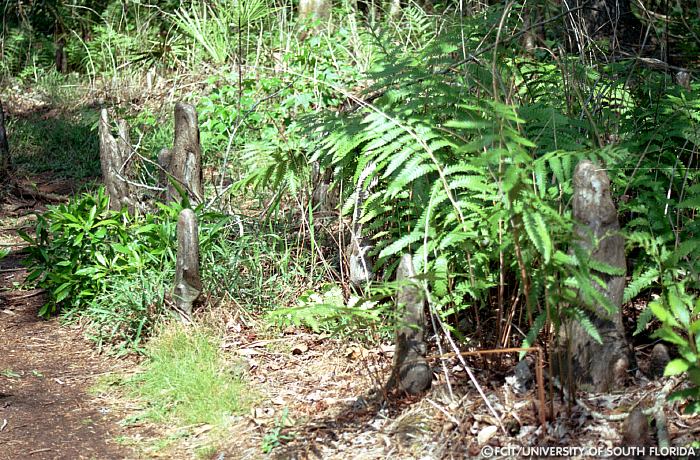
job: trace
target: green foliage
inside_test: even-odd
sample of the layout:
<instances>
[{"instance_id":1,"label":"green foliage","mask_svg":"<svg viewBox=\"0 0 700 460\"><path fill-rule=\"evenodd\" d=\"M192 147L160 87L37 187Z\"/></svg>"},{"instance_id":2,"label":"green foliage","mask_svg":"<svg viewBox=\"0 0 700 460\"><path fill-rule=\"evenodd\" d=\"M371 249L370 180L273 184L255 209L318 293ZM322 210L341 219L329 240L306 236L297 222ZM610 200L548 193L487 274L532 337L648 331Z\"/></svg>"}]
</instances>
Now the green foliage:
<instances>
[{"instance_id":1,"label":"green foliage","mask_svg":"<svg viewBox=\"0 0 700 460\"><path fill-rule=\"evenodd\" d=\"M0 375L6 378L11 379L21 378L21 374L18 373L10 369L4 369L4 370L0 372Z\"/></svg>"},{"instance_id":2,"label":"green foliage","mask_svg":"<svg viewBox=\"0 0 700 460\"><path fill-rule=\"evenodd\" d=\"M55 116L46 116L35 114L20 118L10 117L7 128L10 141L10 155L17 168L24 172L39 173L50 171L59 177L78 179L92 178L100 174L98 137L91 127L96 118L94 113L84 112L64 113Z\"/></svg>"},{"instance_id":3,"label":"green foliage","mask_svg":"<svg viewBox=\"0 0 700 460\"><path fill-rule=\"evenodd\" d=\"M376 300L370 301L353 296L346 303L341 287L334 284L328 284L321 287L318 292L311 290L306 291L297 298L297 305L293 307L275 309L268 313L268 320L282 326L293 325L307 327L318 333L330 333L340 336L352 335L370 326L374 326L380 322L382 316L386 313Z\"/></svg>"},{"instance_id":4,"label":"green foliage","mask_svg":"<svg viewBox=\"0 0 700 460\"><path fill-rule=\"evenodd\" d=\"M158 213L129 215L126 210L116 211L109 210L109 200L101 187L96 194L85 194L66 204L51 207L38 217L34 236L24 233L22 237L31 244L26 250L30 273L26 281L47 290L48 300L38 313L45 317L61 312L63 319L74 320L87 319L88 334L100 346L110 346L112 352L119 354L142 350L144 339L150 335L165 312L164 302L172 284L175 263L176 223L181 207L175 204L168 206L160 204ZM246 245L235 246L231 241L231 218L215 213L198 211L200 223L200 250L203 279L215 294L224 295L239 280L229 274L240 265L240 257L232 256Z\"/></svg>"},{"instance_id":5,"label":"green foliage","mask_svg":"<svg viewBox=\"0 0 700 460\"><path fill-rule=\"evenodd\" d=\"M675 392L668 398L672 401L676 400L687 401L685 412L691 414L700 413L700 299L686 292L684 282L674 284L668 288L662 297L650 303L649 308L661 323L661 327L653 335L677 347L679 357L669 362L664 372L665 377L685 373L690 383L689 387Z\"/></svg>"},{"instance_id":6,"label":"green foliage","mask_svg":"<svg viewBox=\"0 0 700 460\"><path fill-rule=\"evenodd\" d=\"M130 394L146 404L146 410L137 417L160 422L176 423L180 426L207 423L216 426L223 426L229 416L244 412L251 401L251 396L243 382L238 368L225 360L213 335L200 327L186 329L182 327L174 326L163 330L148 344L143 372L135 375L124 382Z\"/></svg>"},{"instance_id":7,"label":"green foliage","mask_svg":"<svg viewBox=\"0 0 700 460\"><path fill-rule=\"evenodd\" d=\"M82 316L90 318L93 325L90 332L100 345L106 343L119 345L118 351L139 347L141 340L153 327L163 307L163 277L171 273L174 261L173 246L175 239L175 225L171 215L157 216L148 215L131 217L124 211L109 211L109 200L101 188L96 195L86 194L66 204L53 207L38 217L34 236L22 235L31 245L27 248L29 269L27 281L47 290L48 300L38 313L45 317L57 313L60 307L67 318Z\"/></svg>"},{"instance_id":8,"label":"green foliage","mask_svg":"<svg viewBox=\"0 0 700 460\"><path fill-rule=\"evenodd\" d=\"M248 42L250 34L256 35L256 27L273 13L272 8L267 4L267 0L218 0L210 4L192 2L188 8L179 8L174 15L174 23L201 48L205 50L207 56L213 64L219 65L227 63L242 48L248 48L248 43L241 43L241 39Z\"/></svg>"},{"instance_id":9,"label":"green foliage","mask_svg":"<svg viewBox=\"0 0 700 460\"><path fill-rule=\"evenodd\" d=\"M199 108L202 125L202 141L207 159L235 177L243 177L236 187L284 189L295 195L309 185L308 152L312 147L304 133L304 125L301 121L302 116L324 108L336 106L344 100L337 89L353 82L358 75L356 68L349 61L347 46L351 38L346 31L340 30L332 38L318 35L296 44L294 49L284 55L276 65L284 68L286 73L262 72L254 78L243 78L237 71L209 80L217 88L200 100Z\"/></svg>"},{"instance_id":10,"label":"green foliage","mask_svg":"<svg viewBox=\"0 0 700 460\"><path fill-rule=\"evenodd\" d=\"M288 422L288 411L285 407L281 416L275 419L275 426L264 435L262 443L261 449L264 454L270 454L275 448L280 446L284 442L294 439L293 434L287 434L283 432Z\"/></svg>"},{"instance_id":11,"label":"green foliage","mask_svg":"<svg viewBox=\"0 0 700 460\"><path fill-rule=\"evenodd\" d=\"M35 238L23 233L24 238L31 244L28 250L30 270L27 281L36 281L39 287L49 289L49 301L40 311L40 316L48 316L57 312L59 304L69 310L85 308L85 303L103 294L112 276L135 274L154 263L159 264L172 259L171 243L174 239L173 226L151 218L141 221L138 217L132 220L125 211L119 212L109 210L109 199L101 188L96 195L85 194L68 204L53 207L38 217Z\"/></svg>"},{"instance_id":12,"label":"green foliage","mask_svg":"<svg viewBox=\"0 0 700 460\"><path fill-rule=\"evenodd\" d=\"M164 300L169 291L173 276L171 266L163 270L142 269L132 273L109 274L109 282L101 295L89 302L85 302L84 309L80 310L76 309L66 313L63 319L79 321L87 319L86 336L96 343L99 350L105 349L116 356L137 352L141 353L146 342L162 319L166 310Z\"/></svg>"},{"instance_id":13,"label":"green foliage","mask_svg":"<svg viewBox=\"0 0 700 460\"><path fill-rule=\"evenodd\" d=\"M435 66L448 64L455 49L449 45L454 37L437 38L435 45L416 55L385 55L367 78L374 83L368 94L382 93L371 105L343 118L331 113L316 122L317 149L312 159L334 170L336 181L346 181L343 212L350 213L357 199L355 190L374 184L363 206L361 219L373 236L378 264L389 269L402 252L412 252L417 271L425 274L435 304L445 317L489 304L502 269L506 279L516 278L526 290L525 308L529 312L551 308L550 319L558 324L566 316L585 320L580 308L606 302L594 287L593 266L584 253L566 254L571 247L572 225L570 214L559 211L563 199L560 186L570 195L573 158L604 156L606 152L542 151L524 136L525 126L517 106L497 102L474 91L484 80L483 68L473 65L460 66L461 71L447 74L434 71ZM590 321L586 321L587 329L594 336L598 335ZM557 132L545 131L536 134L541 138Z\"/></svg>"},{"instance_id":14,"label":"green foliage","mask_svg":"<svg viewBox=\"0 0 700 460\"><path fill-rule=\"evenodd\" d=\"M575 163L587 157L607 167L617 194L626 194L619 204L634 263L633 278L624 295L628 301L651 289L658 289L664 272L672 285L681 273L694 273L689 281L695 290L697 279L697 226L693 218L697 208L697 179L691 156L677 156L697 143L697 100L695 94L673 90L656 101L644 96L658 93L660 81L628 85L628 64L586 68L573 57L561 62L525 59L504 46L486 61L458 58L474 45L482 46L493 25L501 20L497 9L459 24L458 37L449 30L426 40L419 50L403 51L382 46L395 37L374 37L374 67L365 78L370 87L363 94L368 102L350 110L306 117L302 124L308 126L313 143L300 143L301 157L285 152L249 172L243 183L295 190L308 180L308 163L318 160L323 169L332 171L335 187L344 190L342 211L349 216L357 203L356 190L370 188L361 211L361 221L375 242L373 256L388 277L400 253L412 252L417 269L424 274L435 305L444 317L485 310L495 301L499 280L506 280L506 295L523 296L525 344L533 344L549 321L557 328L566 317L575 320L597 341L602 340L595 328L590 307L616 308L597 289L606 276L625 273L595 262L574 244L569 207ZM284 320L318 329L334 322L334 315L345 307L342 301L329 301L315 289L300 297L297 307L277 312ZM260 162L260 149L248 157ZM603 147L608 137L620 141ZM516 26L507 19L504 30ZM571 88L575 81L569 97L560 96Z\"/></svg>"}]
</instances>

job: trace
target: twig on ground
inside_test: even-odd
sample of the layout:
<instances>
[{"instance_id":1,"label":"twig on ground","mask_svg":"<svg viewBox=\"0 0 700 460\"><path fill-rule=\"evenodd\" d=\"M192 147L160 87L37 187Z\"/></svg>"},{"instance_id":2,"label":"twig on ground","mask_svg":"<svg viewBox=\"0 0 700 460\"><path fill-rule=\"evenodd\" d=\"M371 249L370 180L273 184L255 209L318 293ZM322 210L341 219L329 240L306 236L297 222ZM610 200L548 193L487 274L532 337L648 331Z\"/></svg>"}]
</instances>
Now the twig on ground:
<instances>
[{"instance_id":1,"label":"twig on ground","mask_svg":"<svg viewBox=\"0 0 700 460\"><path fill-rule=\"evenodd\" d=\"M0 273L9 273L22 271L27 269L23 267L20 267L18 268L0 269Z\"/></svg>"},{"instance_id":2,"label":"twig on ground","mask_svg":"<svg viewBox=\"0 0 700 460\"><path fill-rule=\"evenodd\" d=\"M13 296L6 298L10 301L23 300L43 294L46 291L43 289L36 290L38 291L19 296Z\"/></svg>"}]
</instances>

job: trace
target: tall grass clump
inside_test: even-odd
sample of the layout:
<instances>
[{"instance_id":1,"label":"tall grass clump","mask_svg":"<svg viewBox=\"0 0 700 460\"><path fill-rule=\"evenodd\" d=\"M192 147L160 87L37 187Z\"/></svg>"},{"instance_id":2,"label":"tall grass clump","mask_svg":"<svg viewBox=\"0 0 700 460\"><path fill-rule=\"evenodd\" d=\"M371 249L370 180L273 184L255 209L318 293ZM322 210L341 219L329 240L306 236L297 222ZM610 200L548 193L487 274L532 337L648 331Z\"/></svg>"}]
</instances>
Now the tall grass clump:
<instances>
[{"instance_id":1,"label":"tall grass clump","mask_svg":"<svg viewBox=\"0 0 700 460\"><path fill-rule=\"evenodd\" d=\"M212 333L200 327L187 328L173 325L164 329L149 342L146 351L147 359L143 366L143 371L124 382L131 395L147 404L143 417L152 421L175 423L181 426L206 423L216 426L224 425L229 416L246 412L252 396L243 381L242 376L237 368L224 360L217 340Z\"/></svg>"}]
</instances>

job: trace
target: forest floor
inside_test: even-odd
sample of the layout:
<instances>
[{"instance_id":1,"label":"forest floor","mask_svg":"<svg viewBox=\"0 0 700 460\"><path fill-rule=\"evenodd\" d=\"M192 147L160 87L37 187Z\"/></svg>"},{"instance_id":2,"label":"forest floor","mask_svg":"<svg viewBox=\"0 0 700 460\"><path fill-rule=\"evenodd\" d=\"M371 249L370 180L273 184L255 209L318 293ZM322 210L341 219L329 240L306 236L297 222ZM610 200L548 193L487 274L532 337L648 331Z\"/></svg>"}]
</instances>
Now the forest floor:
<instances>
[{"instance_id":1,"label":"forest floor","mask_svg":"<svg viewBox=\"0 0 700 460\"><path fill-rule=\"evenodd\" d=\"M491 409L471 380L462 362L454 357L441 359L435 349L430 351L435 377L431 391L419 398L385 394L381 389L388 376L394 351L391 343L369 345L361 340L341 340L297 329L269 332L232 305L220 307L216 321L223 325L221 348L232 362L244 364L246 381L257 395L249 413L232 417L223 434L206 425L182 427L132 420L140 408L99 382L106 376L138 372L138 361L99 354L78 325L66 325L55 319L46 321L36 317L43 300L42 293L23 289L22 242L16 231L31 228L35 213L44 210L47 203L39 198L10 192L0 202L0 248L12 251L0 264L0 459L52 459L211 458L219 460L252 458L401 459L463 458L491 455L484 447L564 446L586 448L610 448L623 445L623 419L636 406L653 409L661 393L677 386L677 381L638 379L624 391L607 395L579 394L578 404L563 404L558 396L546 412L550 421L544 430L538 423L537 387L529 376L524 384L513 379L514 356L504 360L482 357L470 358L467 362ZM676 405L666 409L666 425L671 445L684 445L700 436L700 418L681 415ZM43 175L19 180L28 189L37 189L45 196L70 196L76 192L76 184ZM571 455L575 458L591 458L591 455ZM642 362L648 351L639 350ZM647 441L655 442L655 429ZM508 457L521 457L514 450Z\"/></svg>"},{"instance_id":2,"label":"forest floor","mask_svg":"<svg viewBox=\"0 0 700 460\"><path fill-rule=\"evenodd\" d=\"M61 327L58 319L42 320L37 315L44 300L42 291L22 289L26 271L22 264L21 249L25 244L16 231L32 225L34 212L42 209L43 203L31 197L7 196L0 206L0 244L11 253L0 261L0 334L2 338L0 356L0 459L9 460L30 458L43 459L126 458L130 455L124 448L114 443L114 439L121 430L113 413L90 394L90 389L99 375L112 372L124 365L97 355L92 344L85 339L80 329L75 327ZM62 194L72 193L71 183L59 181L34 184L41 193Z\"/></svg>"}]
</instances>

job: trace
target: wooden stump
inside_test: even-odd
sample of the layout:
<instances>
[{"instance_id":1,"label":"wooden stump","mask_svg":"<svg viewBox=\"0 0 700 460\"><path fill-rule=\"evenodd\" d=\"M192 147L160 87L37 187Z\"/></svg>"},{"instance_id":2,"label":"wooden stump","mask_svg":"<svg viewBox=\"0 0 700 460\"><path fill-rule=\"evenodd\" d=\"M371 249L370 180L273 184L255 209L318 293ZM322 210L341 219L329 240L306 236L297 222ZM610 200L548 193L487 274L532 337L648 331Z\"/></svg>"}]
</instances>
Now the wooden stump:
<instances>
[{"instance_id":1,"label":"wooden stump","mask_svg":"<svg viewBox=\"0 0 700 460\"><path fill-rule=\"evenodd\" d=\"M369 282L374 276L373 267L369 258L368 254L373 248L369 239L365 237L361 221L362 213L362 208L369 195L371 188L376 185L377 181L376 177L367 184L368 180L376 168L376 163L370 163L365 168L358 179L355 191L355 203L351 227L351 238L348 246L349 252L348 262L349 274L349 280L355 287L359 287Z\"/></svg>"},{"instance_id":2,"label":"wooden stump","mask_svg":"<svg viewBox=\"0 0 700 460\"><path fill-rule=\"evenodd\" d=\"M59 73L66 74L68 70L68 61L64 43L62 39L56 43L55 57L55 61L56 69Z\"/></svg>"},{"instance_id":3,"label":"wooden stump","mask_svg":"<svg viewBox=\"0 0 700 460\"><path fill-rule=\"evenodd\" d=\"M332 171L330 168L321 175L320 166L318 162L312 163L312 183L313 187L312 200L312 206L315 213L320 213L323 217L333 213L337 208L339 199L338 188L332 189Z\"/></svg>"},{"instance_id":4,"label":"wooden stump","mask_svg":"<svg viewBox=\"0 0 700 460\"><path fill-rule=\"evenodd\" d=\"M349 280L354 286L359 288L370 281L374 277L373 266L370 260L367 256L368 252L371 251L372 247L368 240L362 237L360 231L356 229L351 236L350 248L348 261L349 275Z\"/></svg>"},{"instance_id":5,"label":"wooden stump","mask_svg":"<svg viewBox=\"0 0 700 460\"><path fill-rule=\"evenodd\" d=\"M432 373L425 358L427 348L424 338L425 321L423 296L420 287L414 284L408 284L401 287L396 299L399 322L397 327L396 340L392 373L386 386L388 390L397 389L412 394L418 394L430 388L432 379ZM415 273L410 255L404 255L397 269L396 278L399 282L403 281L411 283L415 283Z\"/></svg>"},{"instance_id":6,"label":"wooden stump","mask_svg":"<svg viewBox=\"0 0 700 460\"><path fill-rule=\"evenodd\" d=\"M199 269L199 244L197 219L192 209L183 209L179 214L177 226L177 237L178 243L175 278L174 299L177 309L189 316L192 312L194 304L201 294L202 286Z\"/></svg>"},{"instance_id":7,"label":"wooden stump","mask_svg":"<svg viewBox=\"0 0 700 460\"><path fill-rule=\"evenodd\" d=\"M158 176L158 185L166 191L159 193L159 198L162 199L167 200L167 192L169 184L168 181L168 175L170 175L170 168L171 152L168 148L163 148L158 155L157 162L159 167Z\"/></svg>"},{"instance_id":8,"label":"wooden stump","mask_svg":"<svg viewBox=\"0 0 700 460\"><path fill-rule=\"evenodd\" d=\"M563 380L572 385L578 384L597 392L605 392L623 384L634 361L634 356L626 340L620 309L624 293L625 277L593 272L604 282L604 286L593 285L617 309L612 313L601 305L591 305L589 317L602 338L602 344L598 343L575 321L568 322L564 338L567 343L571 362L564 365L559 373ZM577 223L576 231L577 243L594 261L625 270L624 238L619 233L620 228L616 209L611 196L609 179L605 171L587 159L577 165L574 175L573 215Z\"/></svg>"},{"instance_id":9,"label":"wooden stump","mask_svg":"<svg viewBox=\"0 0 700 460\"><path fill-rule=\"evenodd\" d=\"M168 174L187 192L190 202L197 203L202 202L204 194L203 187L201 150L197 114L193 105L178 102L175 107L175 135L173 148L168 158L162 158L168 162ZM167 188L166 197L168 202L179 201L180 195L174 185L169 181Z\"/></svg>"},{"instance_id":10,"label":"wooden stump","mask_svg":"<svg viewBox=\"0 0 700 460\"><path fill-rule=\"evenodd\" d=\"M105 188L110 198L110 209L119 210L125 207L133 214L135 207L135 202L132 196L130 187L127 181L129 174L129 161L131 153L131 147L128 124L123 120L118 120L118 135L116 139L112 136L108 114L106 109L102 109L99 124L100 150L100 160Z\"/></svg>"},{"instance_id":11,"label":"wooden stump","mask_svg":"<svg viewBox=\"0 0 700 460\"><path fill-rule=\"evenodd\" d=\"M0 100L0 178L3 178L7 176L9 172L10 159L9 158L9 146L5 124L5 118L2 103Z\"/></svg>"}]
</instances>

